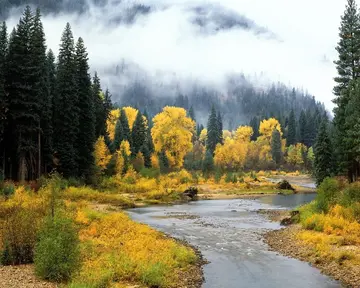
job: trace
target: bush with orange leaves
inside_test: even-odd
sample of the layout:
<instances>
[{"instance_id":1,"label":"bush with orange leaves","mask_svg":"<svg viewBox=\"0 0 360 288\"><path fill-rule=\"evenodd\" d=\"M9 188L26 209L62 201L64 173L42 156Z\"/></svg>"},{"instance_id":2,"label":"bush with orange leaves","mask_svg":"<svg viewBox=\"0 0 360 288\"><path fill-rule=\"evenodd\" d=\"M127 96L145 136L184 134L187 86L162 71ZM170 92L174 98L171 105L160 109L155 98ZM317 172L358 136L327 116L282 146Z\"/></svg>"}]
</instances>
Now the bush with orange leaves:
<instances>
[{"instance_id":1,"label":"bush with orange leaves","mask_svg":"<svg viewBox=\"0 0 360 288\"><path fill-rule=\"evenodd\" d=\"M83 227L78 235L83 244L82 247L83 263L80 272L73 281L72 285L75 287L82 285L81 287L109 287L119 282L141 283L151 287L177 287L180 280L179 278L180 272L186 269L191 269L192 265L197 261L197 257L193 250L182 245L145 225L136 223L130 220L128 216L123 213L117 213L106 215L98 215L95 221L89 220L87 212L82 212L81 216L76 218Z\"/></svg>"}]
</instances>

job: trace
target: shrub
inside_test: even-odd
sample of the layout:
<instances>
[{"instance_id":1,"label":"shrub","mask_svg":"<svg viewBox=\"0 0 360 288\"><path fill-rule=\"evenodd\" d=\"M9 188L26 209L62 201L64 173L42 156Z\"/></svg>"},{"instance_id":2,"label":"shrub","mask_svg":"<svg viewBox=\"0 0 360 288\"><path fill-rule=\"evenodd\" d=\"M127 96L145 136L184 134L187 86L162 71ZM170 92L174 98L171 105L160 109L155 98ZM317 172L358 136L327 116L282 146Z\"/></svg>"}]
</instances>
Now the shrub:
<instances>
[{"instance_id":1,"label":"shrub","mask_svg":"<svg viewBox=\"0 0 360 288\"><path fill-rule=\"evenodd\" d=\"M5 183L1 186L3 186L1 190L0 188L0 195L2 195L6 198L8 198L15 193L15 185L12 183Z\"/></svg>"},{"instance_id":2,"label":"shrub","mask_svg":"<svg viewBox=\"0 0 360 288\"><path fill-rule=\"evenodd\" d=\"M339 181L333 178L325 178L324 180L318 188L317 191L318 193L316 199L316 204L318 212L326 212L329 210L330 206L335 204L341 188L341 185Z\"/></svg>"},{"instance_id":3,"label":"shrub","mask_svg":"<svg viewBox=\"0 0 360 288\"><path fill-rule=\"evenodd\" d=\"M160 175L160 169L158 168L143 168L140 170L140 174L142 177L149 178L158 178Z\"/></svg>"},{"instance_id":4,"label":"shrub","mask_svg":"<svg viewBox=\"0 0 360 288\"><path fill-rule=\"evenodd\" d=\"M36 245L34 261L35 265L35 271L38 276L44 279L57 282L68 281L78 266L80 260L78 235L72 220L65 217L56 215L54 218L48 218L39 234L39 239Z\"/></svg>"},{"instance_id":5,"label":"shrub","mask_svg":"<svg viewBox=\"0 0 360 288\"><path fill-rule=\"evenodd\" d=\"M233 181L233 177L232 173L228 172L226 175L225 180L226 183L231 183Z\"/></svg>"},{"instance_id":6,"label":"shrub","mask_svg":"<svg viewBox=\"0 0 360 288\"><path fill-rule=\"evenodd\" d=\"M360 202L360 184L358 183L353 183L349 185L343 190L341 199L340 200L340 204L346 207L348 207L352 205L354 203Z\"/></svg>"},{"instance_id":7,"label":"shrub","mask_svg":"<svg viewBox=\"0 0 360 288\"><path fill-rule=\"evenodd\" d=\"M220 168L217 168L215 173L214 178L216 184L220 183L222 176L223 173L222 172Z\"/></svg>"}]
</instances>

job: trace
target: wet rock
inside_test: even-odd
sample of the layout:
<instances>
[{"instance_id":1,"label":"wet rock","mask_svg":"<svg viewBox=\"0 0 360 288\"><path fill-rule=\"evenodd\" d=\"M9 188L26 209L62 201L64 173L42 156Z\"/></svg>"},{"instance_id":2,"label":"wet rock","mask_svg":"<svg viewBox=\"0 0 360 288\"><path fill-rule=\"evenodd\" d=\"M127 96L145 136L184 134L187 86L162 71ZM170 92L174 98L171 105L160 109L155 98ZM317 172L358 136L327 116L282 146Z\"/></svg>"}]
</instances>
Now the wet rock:
<instances>
[{"instance_id":1,"label":"wet rock","mask_svg":"<svg viewBox=\"0 0 360 288\"><path fill-rule=\"evenodd\" d=\"M279 182L276 187L278 188L276 189L285 190L290 190L295 191L295 190L287 180L283 180Z\"/></svg>"},{"instance_id":2,"label":"wet rock","mask_svg":"<svg viewBox=\"0 0 360 288\"><path fill-rule=\"evenodd\" d=\"M195 187L190 187L184 191L183 194L184 196L188 197L192 200L196 200L197 198L198 193L198 189Z\"/></svg>"}]
</instances>

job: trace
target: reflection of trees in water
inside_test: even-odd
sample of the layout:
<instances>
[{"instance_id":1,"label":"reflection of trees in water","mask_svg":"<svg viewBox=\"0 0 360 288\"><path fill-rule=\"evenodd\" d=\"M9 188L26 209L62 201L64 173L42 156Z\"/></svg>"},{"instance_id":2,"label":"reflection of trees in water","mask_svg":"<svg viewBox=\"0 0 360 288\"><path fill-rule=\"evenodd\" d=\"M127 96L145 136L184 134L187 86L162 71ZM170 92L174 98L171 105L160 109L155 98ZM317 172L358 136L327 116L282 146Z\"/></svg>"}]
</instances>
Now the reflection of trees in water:
<instances>
[{"instance_id":1,"label":"reflection of trees in water","mask_svg":"<svg viewBox=\"0 0 360 288\"><path fill-rule=\"evenodd\" d=\"M282 195L276 195L268 196L260 198L260 202L264 204L267 204L275 206L280 206L286 208L291 208L310 202L315 198L316 194L317 193L308 193L306 194L302 194Z\"/></svg>"}]
</instances>

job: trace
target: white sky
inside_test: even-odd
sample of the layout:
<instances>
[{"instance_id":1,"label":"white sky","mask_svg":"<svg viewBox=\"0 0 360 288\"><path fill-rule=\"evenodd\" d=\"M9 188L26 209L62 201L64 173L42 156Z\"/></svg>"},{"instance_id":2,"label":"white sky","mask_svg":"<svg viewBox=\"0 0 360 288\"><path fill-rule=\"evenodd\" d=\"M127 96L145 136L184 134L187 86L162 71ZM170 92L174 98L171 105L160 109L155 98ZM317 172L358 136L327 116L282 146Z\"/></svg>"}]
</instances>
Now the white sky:
<instances>
[{"instance_id":1,"label":"white sky","mask_svg":"<svg viewBox=\"0 0 360 288\"><path fill-rule=\"evenodd\" d=\"M219 1L209 0L188 1L184 0L139 0L134 2L156 5L159 9L145 17L138 17L133 25L110 26L105 23L109 16L123 13L125 6L135 1L125 0L116 7L109 7L103 11L92 10L86 15L79 17L75 15L47 16L43 18L48 46L57 52L61 34L67 20L72 26L75 37L83 37L89 53L90 63L101 74L101 69L119 62L122 58L136 63L151 75L155 75L156 71L174 72L179 77L200 79L212 84L221 85L227 73L240 72L253 75L264 72L267 79L305 88L319 100L324 102L328 109L333 109L332 100L333 77L337 75L333 62L337 56L335 49L338 38L338 28L345 6L345 0L226 0ZM249 18L258 25L266 28L276 34L279 40L270 40L263 36L256 36L252 32L239 29L233 29L210 35L203 35L189 20L192 15L186 8L197 4L202 5L210 3L223 6ZM9 27L19 21L17 16L9 21Z\"/></svg>"}]
</instances>

